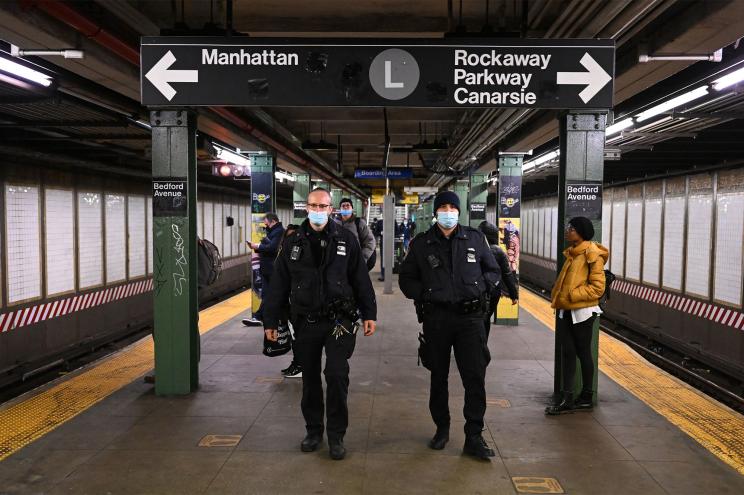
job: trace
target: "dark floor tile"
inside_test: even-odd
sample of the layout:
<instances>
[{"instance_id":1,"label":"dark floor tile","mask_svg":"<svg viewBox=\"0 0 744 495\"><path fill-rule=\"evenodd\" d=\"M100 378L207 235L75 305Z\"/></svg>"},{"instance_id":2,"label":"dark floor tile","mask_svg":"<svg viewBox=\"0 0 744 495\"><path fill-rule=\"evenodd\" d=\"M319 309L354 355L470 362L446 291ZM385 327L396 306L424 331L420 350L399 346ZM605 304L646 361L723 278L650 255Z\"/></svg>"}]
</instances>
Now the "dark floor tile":
<instances>
[{"instance_id":1,"label":"dark floor tile","mask_svg":"<svg viewBox=\"0 0 744 495\"><path fill-rule=\"evenodd\" d=\"M403 494L407 495L422 494L513 494L514 490L503 463L498 457L488 461L479 461L466 456L424 455L416 454L368 453L364 481L364 494Z\"/></svg>"},{"instance_id":2,"label":"dark floor tile","mask_svg":"<svg viewBox=\"0 0 744 495\"><path fill-rule=\"evenodd\" d=\"M299 446L306 433L305 423L302 418L284 417L277 417L273 418L263 418L255 422L239 444L237 450L244 451L279 452L277 451L299 452ZM369 418L355 418L351 417L344 441L346 448L351 451L364 452L366 448L369 428ZM325 442L328 438L324 437L324 443L322 448L327 450Z\"/></svg>"},{"instance_id":3,"label":"dark floor tile","mask_svg":"<svg viewBox=\"0 0 744 495\"><path fill-rule=\"evenodd\" d=\"M42 449L34 451L34 456L14 455L0 462L0 494L54 493L54 485L63 480L78 467L84 464L97 453L92 450L61 450Z\"/></svg>"},{"instance_id":4,"label":"dark floor tile","mask_svg":"<svg viewBox=\"0 0 744 495\"><path fill-rule=\"evenodd\" d=\"M199 450L198 443L205 436L210 434L225 435L242 435L246 433L254 418L236 417L164 417L151 416L143 419L126 433L115 440L106 448L117 450L160 450L164 451L183 450Z\"/></svg>"},{"instance_id":5,"label":"dark floor tile","mask_svg":"<svg viewBox=\"0 0 744 495\"><path fill-rule=\"evenodd\" d=\"M581 424L562 422L562 417L554 417L554 424L518 424L487 422L502 457L507 458L514 457L540 459L563 458L573 458L579 463L581 459L610 460L632 460L630 454L600 425L591 421Z\"/></svg>"},{"instance_id":6,"label":"dark floor tile","mask_svg":"<svg viewBox=\"0 0 744 495\"><path fill-rule=\"evenodd\" d=\"M626 495L630 494L655 495L667 495L661 486L635 461L609 461L594 459L587 459L578 463L575 458L570 458L551 460L528 458L509 458L504 460L510 476L525 477L549 477L557 479L565 493L573 495Z\"/></svg>"},{"instance_id":7,"label":"dark floor tile","mask_svg":"<svg viewBox=\"0 0 744 495\"><path fill-rule=\"evenodd\" d=\"M744 476L719 461L713 462L701 462L699 457L695 462L674 462L640 461L640 463L650 474L669 494L680 495L697 495L701 494L730 495L741 495L744 491Z\"/></svg>"},{"instance_id":8,"label":"dark floor tile","mask_svg":"<svg viewBox=\"0 0 744 495\"><path fill-rule=\"evenodd\" d=\"M189 395L181 397L160 397L155 401L156 406L150 415L159 416L211 416L256 418L270 400L272 393L257 393L210 391L200 390Z\"/></svg>"},{"instance_id":9,"label":"dark floor tile","mask_svg":"<svg viewBox=\"0 0 744 495\"><path fill-rule=\"evenodd\" d=\"M373 453L408 454L460 456L465 439L464 430L464 421L458 420L452 420L450 431L450 440L444 450L436 451L428 448L428 443L436 431L436 427L431 419L422 418L418 419L396 420L373 417L370 426L368 445L368 452Z\"/></svg>"},{"instance_id":10,"label":"dark floor tile","mask_svg":"<svg viewBox=\"0 0 744 495\"><path fill-rule=\"evenodd\" d=\"M687 461L694 462L702 453L696 449L694 450L690 447L696 442L677 429L673 429L665 427L645 426L606 426L607 431L638 461Z\"/></svg>"},{"instance_id":11,"label":"dark floor tile","mask_svg":"<svg viewBox=\"0 0 744 495\"><path fill-rule=\"evenodd\" d=\"M230 452L211 449L209 451L191 452L178 451L165 453L158 451L104 451L79 468L55 487L54 493L85 494L121 494L125 495L138 494L199 494L204 492L228 458Z\"/></svg>"},{"instance_id":12,"label":"dark floor tile","mask_svg":"<svg viewBox=\"0 0 744 495\"><path fill-rule=\"evenodd\" d=\"M311 453L301 453L298 448L295 452L234 452L214 479L205 493L213 495L253 494L280 494L284 495L335 494L352 495L361 494L364 477L365 454L351 450L343 461L334 461L329 458L326 449Z\"/></svg>"}]
</instances>

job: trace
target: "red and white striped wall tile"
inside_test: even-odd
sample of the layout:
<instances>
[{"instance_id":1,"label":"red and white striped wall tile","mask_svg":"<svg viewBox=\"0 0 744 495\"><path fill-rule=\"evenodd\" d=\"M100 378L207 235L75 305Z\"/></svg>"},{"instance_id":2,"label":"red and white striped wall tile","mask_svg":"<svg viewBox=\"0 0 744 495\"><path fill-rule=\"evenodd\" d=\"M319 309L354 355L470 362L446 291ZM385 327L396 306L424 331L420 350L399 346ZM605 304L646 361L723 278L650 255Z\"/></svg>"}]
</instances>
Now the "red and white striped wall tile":
<instances>
[{"instance_id":1,"label":"red and white striped wall tile","mask_svg":"<svg viewBox=\"0 0 744 495\"><path fill-rule=\"evenodd\" d=\"M11 330L69 314L153 290L153 279L148 279L115 287L103 289L85 294L73 296L51 302L44 303L6 313L0 315L0 334ZM226 260L223 264L223 269L228 269L249 262L250 256L243 256Z\"/></svg>"},{"instance_id":2,"label":"red and white striped wall tile","mask_svg":"<svg viewBox=\"0 0 744 495\"><path fill-rule=\"evenodd\" d=\"M79 295L72 296L51 302L43 303L33 306L13 311L0 315L0 332L4 332L43 321L62 316L149 291L152 291L153 285L152 279L147 279L119 286Z\"/></svg>"},{"instance_id":3,"label":"red and white striped wall tile","mask_svg":"<svg viewBox=\"0 0 744 495\"><path fill-rule=\"evenodd\" d=\"M739 329L744 328L744 313L736 310L701 301L696 300L680 295L648 287L622 280L617 280L612 286L612 290L620 292L636 298L648 301L699 317Z\"/></svg>"}]
</instances>

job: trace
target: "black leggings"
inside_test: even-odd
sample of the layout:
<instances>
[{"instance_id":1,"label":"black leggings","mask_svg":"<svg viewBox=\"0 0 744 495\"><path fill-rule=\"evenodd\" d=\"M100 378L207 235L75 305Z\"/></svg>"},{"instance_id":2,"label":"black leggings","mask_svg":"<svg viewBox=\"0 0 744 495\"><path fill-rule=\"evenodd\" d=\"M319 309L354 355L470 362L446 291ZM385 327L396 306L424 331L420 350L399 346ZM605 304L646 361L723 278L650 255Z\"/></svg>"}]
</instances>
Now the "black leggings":
<instances>
[{"instance_id":1,"label":"black leggings","mask_svg":"<svg viewBox=\"0 0 744 495\"><path fill-rule=\"evenodd\" d=\"M582 322L574 324L570 312L565 310L562 318L558 318L558 323L561 327L562 335L562 384L564 392L573 392L576 368L576 357L580 360L582 379L582 391L589 392L593 389L594 363L591 348L593 325L596 315Z\"/></svg>"}]
</instances>

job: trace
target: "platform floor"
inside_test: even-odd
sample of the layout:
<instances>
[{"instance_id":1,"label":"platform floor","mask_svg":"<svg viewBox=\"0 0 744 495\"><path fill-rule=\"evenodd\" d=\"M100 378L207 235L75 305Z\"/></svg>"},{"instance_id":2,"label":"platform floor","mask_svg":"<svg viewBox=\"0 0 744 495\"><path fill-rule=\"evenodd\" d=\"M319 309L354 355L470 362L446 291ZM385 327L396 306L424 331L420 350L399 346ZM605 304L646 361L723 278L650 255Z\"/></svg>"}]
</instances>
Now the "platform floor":
<instances>
[{"instance_id":1,"label":"platform floor","mask_svg":"<svg viewBox=\"0 0 744 495\"><path fill-rule=\"evenodd\" d=\"M200 391L188 397L164 398L155 396L151 386L137 380L0 462L0 494L22 493L129 494L234 494L379 494L400 493L513 494L526 487L538 493L601 494L744 494L744 478L630 393L602 374L599 381L600 403L594 412L547 418L542 412L552 389L553 332L524 310L519 327L493 326L489 343L493 358L487 376L488 405L486 438L498 451L491 463L462 456L462 388L453 362L450 386L453 423L450 442L444 451L435 452L425 446L434 430L427 407L428 371L416 366L417 324L411 304L399 293L384 296L378 283L379 331L368 339L360 335L351 363L350 424L346 439L348 458L340 463L329 459L326 445L318 452L306 454L298 450L305 430L299 408L301 380L280 378L279 370L288 364L290 357L268 358L261 355L261 329L242 327L239 315L203 336ZM233 447L199 445L207 435L238 435L240 441Z\"/></svg>"}]
</instances>

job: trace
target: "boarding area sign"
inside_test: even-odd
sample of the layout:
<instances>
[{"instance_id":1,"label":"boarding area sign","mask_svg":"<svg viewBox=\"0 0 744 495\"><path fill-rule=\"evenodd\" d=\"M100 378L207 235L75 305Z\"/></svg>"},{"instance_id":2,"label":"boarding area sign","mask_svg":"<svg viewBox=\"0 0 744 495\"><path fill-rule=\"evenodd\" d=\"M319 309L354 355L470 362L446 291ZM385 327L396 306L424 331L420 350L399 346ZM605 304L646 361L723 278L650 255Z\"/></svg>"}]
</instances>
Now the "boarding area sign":
<instances>
[{"instance_id":1,"label":"boarding area sign","mask_svg":"<svg viewBox=\"0 0 744 495\"><path fill-rule=\"evenodd\" d=\"M143 37L141 47L141 83L142 104L150 106L191 106L214 105L247 106L357 106L378 107L393 106L416 107L506 107L572 109L599 109L612 107L615 49L613 40L452 39L384 40L354 39L286 39L183 37Z\"/></svg>"}]
</instances>

